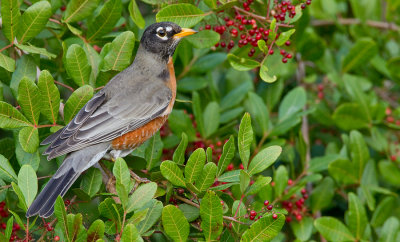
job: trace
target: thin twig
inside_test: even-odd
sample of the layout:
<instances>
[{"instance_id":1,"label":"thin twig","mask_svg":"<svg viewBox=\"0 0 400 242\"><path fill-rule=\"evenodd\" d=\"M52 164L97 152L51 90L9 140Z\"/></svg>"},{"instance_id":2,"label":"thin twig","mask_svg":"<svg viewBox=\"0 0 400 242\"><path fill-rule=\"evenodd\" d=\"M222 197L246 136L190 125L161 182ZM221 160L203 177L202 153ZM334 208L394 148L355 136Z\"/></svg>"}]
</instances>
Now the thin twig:
<instances>
[{"instance_id":1,"label":"thin twig","mask_svg":"<svg viewBox=\"0 0 400 242\"><path fill-rule=\"evenodd\" d=\"M68 89L73 92L75 91L74 88L71 87L63 83L59 82L55 80L54 79L54 83L58 85L62 86Z\"/></svg>"},{"instance_id":2,"label":"thin twig","mask_svg":"<svg viewBox=\"0 0 400 242\"><path fill-rule=\"evenodd\" d=\"M62 24L59 20L50 18L49 21L56 23L60 25Z\"/></svg>"},{"instance_id":3,"label":"thin twig","mask_svg":"<svg viewBox=\"0 0 400 242\"><path fill-rule=\"evenodd\" d=\"M13 43L10 44L6 46L1 49L0 48L0 52L1 52L13 46Z\"/></svg>"},{"instance_id":4,"label":"thin twig","mask_svg":"<svg viewBox=\"0 0 400 242\"><path fill-rule=\"evenodd\" d=\"M314 26L323 26L339 24L344 25L356 25L364 23L361 20L352 18L340 18L335 21L333 20L314 20L310 23ZM388 22L383 22L371 20L366 20L365 24L371 27L372 27L380 29L385 29L397 31L400 31L400 27L395 24L396 23Z\"/></svg>"},{"instance_id":5,"label":"thin twig","mask_svg":"<svg viewBox=\"0 0 400 242\"><path fill-rule=\"evenodd\" d=\"M232 7L239 12L241 12L262 22L264 22L271 23L272 21L263 16L255 14L252 13L240 8L236 6ZM294 25L280 23L276 23L276 26L283 27L294 27Z\"/></svg>"},{"instance_id":6,"label":"thin twig","mask_svg":"<svg viewBox=\"0 0 400 242\"><path fill-rule=\"evenodd\" d=\"M201 207L197 204L188 199L185 198L177 195L174 196L174 197L181 201L185 203L193 206L197 208L199 208ZM240 224L246 224L242 222L235 219L235 218L227 216L223 216L223 219L229 220Z\"/></svg>"}]
</instances>

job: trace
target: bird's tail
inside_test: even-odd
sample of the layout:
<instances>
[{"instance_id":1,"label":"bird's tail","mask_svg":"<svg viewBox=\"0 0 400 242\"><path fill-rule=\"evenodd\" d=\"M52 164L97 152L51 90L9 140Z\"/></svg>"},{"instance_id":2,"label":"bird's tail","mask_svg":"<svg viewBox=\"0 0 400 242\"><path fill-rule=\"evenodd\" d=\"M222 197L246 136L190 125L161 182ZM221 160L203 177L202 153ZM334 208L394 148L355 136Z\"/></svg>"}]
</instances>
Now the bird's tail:
<instances>
[{"instance_id":1,"label":"bird's tail","mask_svg":"<svg viewBox=\"0 0 400 242\"><path fill-rule=\"evenodd\" d=\"M67 191L81 174L81 173L98 162L108 150L108 144L100 144L88 147L81 150L68 154L59 168L30 206L26 214L26 217L30 217L38 214L41 217L46 218L52 215L54 211L54 205L58 196L64 196Z\"/></svg>"}]
</instances>

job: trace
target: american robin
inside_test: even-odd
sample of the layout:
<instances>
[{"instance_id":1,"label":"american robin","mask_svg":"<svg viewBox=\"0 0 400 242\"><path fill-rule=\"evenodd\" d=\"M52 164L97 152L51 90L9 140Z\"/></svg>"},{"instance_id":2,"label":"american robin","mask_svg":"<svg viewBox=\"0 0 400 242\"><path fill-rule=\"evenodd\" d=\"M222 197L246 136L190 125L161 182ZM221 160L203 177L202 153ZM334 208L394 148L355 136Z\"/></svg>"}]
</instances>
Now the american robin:
<instances>
[{"instance_id":1,"label":"american robin","mask_svg":"<svg viewBox=\"0 0 400 242\"><path fill-rule=\"evenodd\" d=\"M109 81L107 85L92 97L67 126L46 138L41 144L50 144L44 153L49 160L62 155L67 154L62 164L28 209L26 217L37 215L41 217L48 217L53 214L56 198L65 194L77 178L86 170L97 163L103 157L114 159L127 155L157 132L167 119L173 107L176 95L176 82L172 58L173 53L182 37L197 33L193 30L184 28L170 22L161 22L150 25L144 32L135 59L131 65Z\"/></svg>"}]
</instances>

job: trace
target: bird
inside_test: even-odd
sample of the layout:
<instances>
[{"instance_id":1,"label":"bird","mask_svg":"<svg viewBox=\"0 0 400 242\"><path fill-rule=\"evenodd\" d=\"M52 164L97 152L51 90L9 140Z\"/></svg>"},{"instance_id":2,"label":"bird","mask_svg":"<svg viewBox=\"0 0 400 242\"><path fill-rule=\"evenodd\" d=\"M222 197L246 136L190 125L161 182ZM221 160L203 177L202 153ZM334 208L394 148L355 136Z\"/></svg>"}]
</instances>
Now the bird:
<instances>
[{"instance_id":1,"label":"bird","mask_svg":"<svg viewBox=\"0 0 400 242\"><path fill-rule=\"evenodd\" d=\"M183 37L197 33L197 31L187 28L183 28L173 22L159 22L148 26L144 31L134 60L132 64L112 78L105 86L92 97L66 126L46 138L40 145L49 145L43 153L50 160L59 156L66 155L61 165L27 210L26 217L38 215L43 218L53 215L55 202L58 196L64 196L75 181L84 171L98 163L101 158L115 160L119 157L125 157L157 132L166 121L173 108L176 95L176 81L172 57L178 44Z\"/></svg>"}]
</instances>

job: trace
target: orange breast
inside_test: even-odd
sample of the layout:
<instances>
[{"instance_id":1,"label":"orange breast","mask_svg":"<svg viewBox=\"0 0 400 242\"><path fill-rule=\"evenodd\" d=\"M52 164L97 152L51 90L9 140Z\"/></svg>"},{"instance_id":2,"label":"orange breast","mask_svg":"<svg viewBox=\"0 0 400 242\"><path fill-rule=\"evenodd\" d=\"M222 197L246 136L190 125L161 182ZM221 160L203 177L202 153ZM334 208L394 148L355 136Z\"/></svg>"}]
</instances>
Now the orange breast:
<instances>
[{"instance_id":1,"label":"orange breast","mask_svg":"<svg viewBox=\"0 0 400 242\"><path fill-rule=\"evenodd\" d=\"M155 134L161 127L164 124L168 117L168 115L164 115L166 116L158 117L156 118L151 121L143 126L135 130L125 134L120 137L117 138L112 141L112 148L116 150L132 149L139 146L140 145Z\"/></svg>"}]
</instances>

